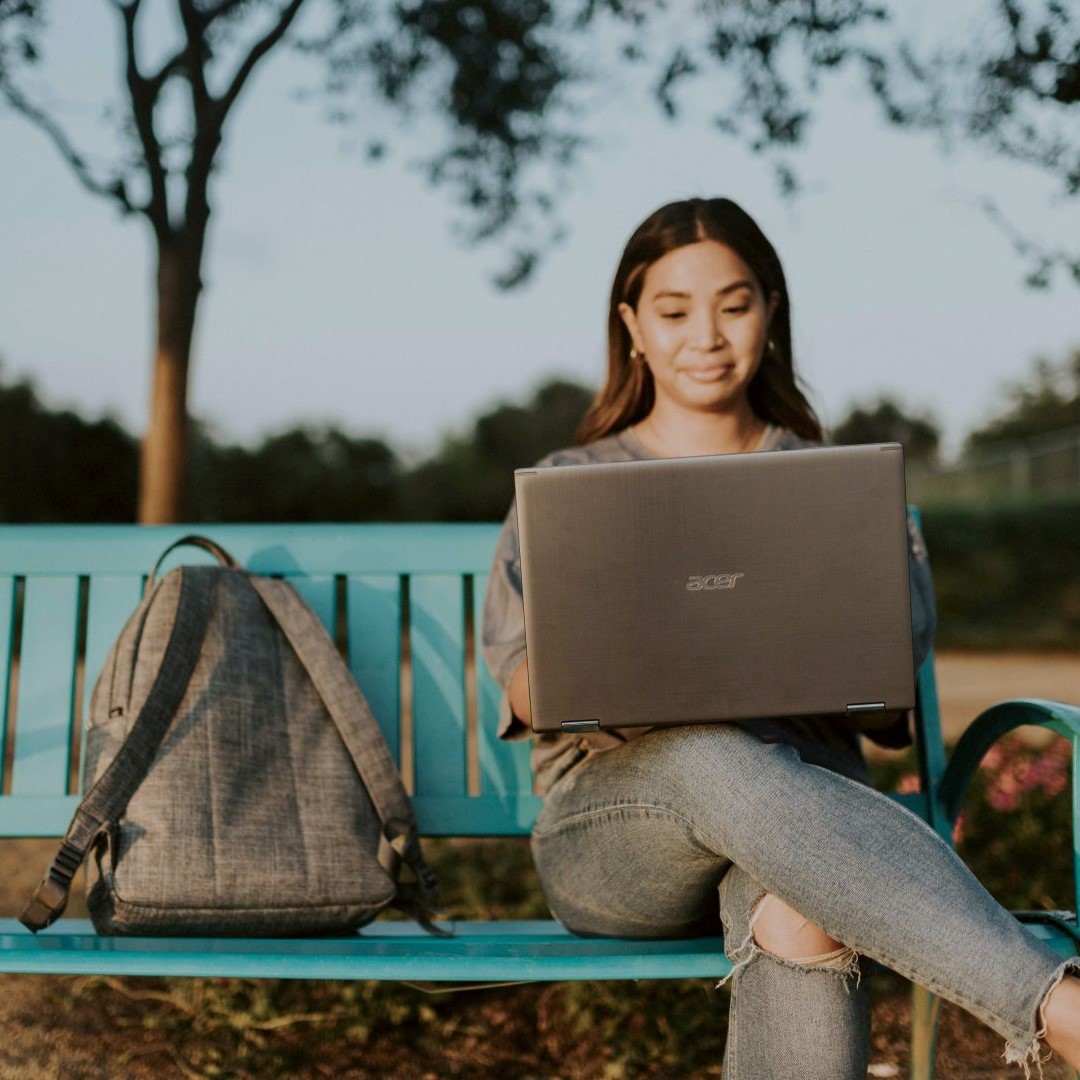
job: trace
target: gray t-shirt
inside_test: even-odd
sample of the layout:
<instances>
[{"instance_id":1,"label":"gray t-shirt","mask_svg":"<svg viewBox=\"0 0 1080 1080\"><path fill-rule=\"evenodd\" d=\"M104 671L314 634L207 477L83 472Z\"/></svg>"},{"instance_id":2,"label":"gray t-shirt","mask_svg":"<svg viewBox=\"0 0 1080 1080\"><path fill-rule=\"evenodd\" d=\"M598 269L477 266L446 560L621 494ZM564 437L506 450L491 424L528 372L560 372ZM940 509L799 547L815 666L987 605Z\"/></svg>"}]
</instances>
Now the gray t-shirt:
<instances>
[{"instance_id":1,"label":"gray t-shirt","mask_svg":"<svg viewBox=\"0 0 1080 1080\"><path fill-rule=\"evenodd\" d=\"M512 501L498 540L485 594L481 634L481 652L496 682L502 687L497 734L500 739L514 741L532 737L531 763L537 792L544 795L562 775L589 755L612 748L654 729L647 727L613 728L593 733L533 733L526 722L513 713L505 689L526 654L516 504ZM842 718L809 716L794 718L731 721L769 742L786 742L796 747L804 761L832 769L869 785L871 781L855 728L847 726ZM919 667L931 647L936 620L932 581L925 546L913 518L908 514L908 538L915 665ZM536 467L655 458L628 428L587 444L554 451L536 462ZM783 428L770 424L753 452L805 448L819 445ZM881 731L865 730L866 737L893 747L911 744L910 713Z\"/></svg>"}]
</instances>

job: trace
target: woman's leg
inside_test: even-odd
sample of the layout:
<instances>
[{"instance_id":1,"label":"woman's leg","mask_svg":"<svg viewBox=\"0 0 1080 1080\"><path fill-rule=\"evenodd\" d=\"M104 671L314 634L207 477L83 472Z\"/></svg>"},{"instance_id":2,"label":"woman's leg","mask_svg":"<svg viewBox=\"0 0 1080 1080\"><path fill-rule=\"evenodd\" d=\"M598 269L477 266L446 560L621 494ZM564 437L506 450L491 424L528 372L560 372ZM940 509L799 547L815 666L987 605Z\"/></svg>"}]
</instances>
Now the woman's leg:
<instances>
[{"instance_id":1,"label":"woman's leg","mask_svg":"<svg viewBox=\"0 0 1080 1080\"><path fill-rule=\"evenodd\" d=\"M630 937L679 937L724 933L725 951L734 964L748 951L737 946L748 934L752 913L764 892L754 880L702 841L687 816L651 797L648 781L637 786L643 797L630 800L627 788L613 793L578 769L549 793L531 845L551 911L576 934ZM739 964L733 981L723 1068L726 1080L865 1080L870 1040L869 980L861 980L855 953L846 947L822 957L793 953L803 964L768 958L748 969ZM609 767L618 749L587 762L590 771L602 756Z\"/></svg>"},{"instance_id":2,"label":"woman's leg","mask_svg":"<svg viewBox=\"0 0 1080 1080\"><path fill-rule=\"evenodd\" d=\"M716 889L732 862L766 892L781 899L834 939L966 1008L1006 1038L1006 1060L1022 1063L1026 1077L1039 1056L1039 1005L1067 968L1080 974L1080 960L1064 961L997 904L950 847L918 817L880 792L823 768L804 763L790 745L766 743L732 724L703 724L654 731L585 761L550 790L532 836L533 854L551 910L573 932L632 937L684 936L716 929ZM740 939L727 946L739 958L737 982L755 965L777 968L761 949ZM803 1040L825 1041L826 1034L807 1028ZM741 1035L751 1022L743 1009L737 1018Z\"/></svg>"},{"instance_id":3,"label":"woman's leg","mask_svg":"<svg viewBox=\"0 0 1080 1080\"><path fill-rule=\"evenodd\" d=\"M870 1060L871 1012L870 981L860 967L860 956L847 945L816 952L797 947L798 935L792 935L788 943L797 946L777 954L758 942L765 939L760 928L770 908L783 903L740 867L733 863L718 887L727 956L737 965L731 975L731 996L723 1072L727 1080L787 1080L865 1078ZM823 938L819 945L834 944L817 930L808 939Z\"/></svg>"}]
</instances>

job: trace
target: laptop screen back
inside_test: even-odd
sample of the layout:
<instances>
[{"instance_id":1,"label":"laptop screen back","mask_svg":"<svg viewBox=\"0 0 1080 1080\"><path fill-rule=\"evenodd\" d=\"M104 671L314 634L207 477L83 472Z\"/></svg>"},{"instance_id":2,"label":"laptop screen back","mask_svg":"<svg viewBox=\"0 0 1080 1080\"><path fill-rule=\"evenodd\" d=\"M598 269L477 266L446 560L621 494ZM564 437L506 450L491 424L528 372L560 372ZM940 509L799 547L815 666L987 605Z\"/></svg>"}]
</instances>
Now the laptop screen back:
<instances>
[{"instance_id":1,"label":"laptop screen back","mask_svg":"<svg viewBox=\"0 0 1080 1080\"><path fill-rule=\"evenodd\" d=\"M515 479L533 729L552 731L903 709L915 706L907 555L904 462L901 444L882 444L586 464L515 470Z\"/></svg>"}]
</instances>

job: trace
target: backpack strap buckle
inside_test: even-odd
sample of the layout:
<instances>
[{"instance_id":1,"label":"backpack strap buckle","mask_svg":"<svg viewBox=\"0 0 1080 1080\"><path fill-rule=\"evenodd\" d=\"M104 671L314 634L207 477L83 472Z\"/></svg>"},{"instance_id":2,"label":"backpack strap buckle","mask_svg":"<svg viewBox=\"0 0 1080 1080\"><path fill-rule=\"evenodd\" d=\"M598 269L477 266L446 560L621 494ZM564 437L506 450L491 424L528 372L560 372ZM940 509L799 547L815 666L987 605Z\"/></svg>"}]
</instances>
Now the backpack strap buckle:
<instances>
[{"instance_id":1,"label":"backpack strap buckle","mask_svg":"<svg viewBox=\"0 0 1080 1080\"><path fill-rule=\"evenodd\" d=\"M41 882L27 906L20 916L20 921L30 930L35 933L49 926L58 919L65 909L69 900L71 883L85 856L85 851L64 840Z\"/></svg>"}]
</instances>

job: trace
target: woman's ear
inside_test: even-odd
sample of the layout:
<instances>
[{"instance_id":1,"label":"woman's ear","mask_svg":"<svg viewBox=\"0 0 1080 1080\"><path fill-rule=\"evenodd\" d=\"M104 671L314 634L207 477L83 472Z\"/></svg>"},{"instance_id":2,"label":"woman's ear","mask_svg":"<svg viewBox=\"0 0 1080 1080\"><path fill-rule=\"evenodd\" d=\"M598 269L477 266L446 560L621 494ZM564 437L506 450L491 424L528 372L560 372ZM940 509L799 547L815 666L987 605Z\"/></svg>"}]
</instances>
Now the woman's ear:
<instances>
[{"instance_id":1,"label":"woman's ear","mask_svg":"<svg viewBox=\"0 0 1080 1080\"><path fill-rule=\"evenodd\" d=\"M624 323L630 335L634 348L640 353L644 355L645 350L636 315L632 307L627 302L621 302L618 306L618 312Z\"/></svg>"},{"instance_id":2,"label":"woman's ear","mask_svg":"<svg viewBox=\"0 0 1080 1080\"><path fill-rule=\"evenodd\" d=\"M771 321L780 302L780 295L778 291L772 290L769 295L768 299L767 316L767 325L771 325Z\"/></svg>"}]
</instances>

